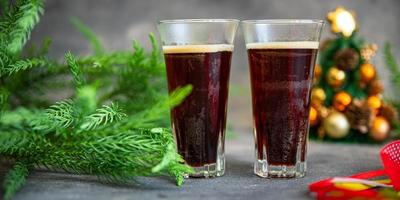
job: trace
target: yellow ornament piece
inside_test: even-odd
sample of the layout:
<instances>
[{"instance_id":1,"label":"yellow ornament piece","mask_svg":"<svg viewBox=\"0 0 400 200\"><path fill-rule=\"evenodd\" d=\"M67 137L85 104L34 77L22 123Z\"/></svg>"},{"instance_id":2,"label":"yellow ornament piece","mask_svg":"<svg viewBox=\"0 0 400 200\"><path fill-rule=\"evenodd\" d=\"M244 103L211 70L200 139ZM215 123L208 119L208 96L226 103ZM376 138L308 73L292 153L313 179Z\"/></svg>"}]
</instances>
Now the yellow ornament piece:
<instances>
[{"instance_id":1,"label":"yellow ornament piece","mask_svg":"<svg viewBox=\"0 0 400 200\"><path fill-rule=\"evenodd\" d=\"M318 117L317 110L315 108L311 107L310 109L309 118L311 127L312 126L316 125L318 121Z\"/></svg>"},{"instance_id":2,"label":"yellow ornament piece","mask_svg":"<svg viewBox=\"0 0 400 200\"><path fill-rule=\"evenodd\" d=\"M337 112L332 112L324 119L323 123L323 127L327 135L331 137L331 138L338 139L344 138L349 133L350 125L346 117L343 113Z\"/></svg>"},{"instance_id":3,"label":"yellow ornament piece","mask_svg":"<svg viewBox=\"0 0 400 200\"><path fill-rule=\"evenodd\" d=\"M370 132L370 137L376 141L384 141L389 135L390 127L389 122L383 117L379 116L375 118L372 124Z\"/></svg>"},{"instance_id":4,"label":"yellow ornament piece","mask_svg":"<svg viewBox=\"0 0 400 200\"><path fill-rule=\"evenodd\" d=\"M314 71L314 78L319 78L322 73L322 68L318 65L316 65Z\"/></svg>"},{"instance_id":5,"label":"yellow ornament piece","mask_svg":"<svg viewBox=\"0 0 400 200\"><path fill-rule=\"evenodd\" d=\"M365 82L368 82L375 78L376 72L376 71L373 65L369 63L365 63L361 65L359 73L360 73L361 80Z\"/></svg>"},{"instance_id":6,"label":"yellow ornament piece","mask_svg":"<svg viewBox=\"0 0 400 200\"><path fill-rule=\"evenodd\" d=\"M382 105L382 101L381 98L380 98L377 96L370 96L369 98L368 96L367 102L368 106L374 110L375 110L379 109Z\"/></svg>"},{"instance_id":7,"label":"yellow ornament piece","mask_svg":"<svg viewBox=\"0 0 400 200\"><path fill-rule=\"evenodd\" d=\"M333 104L334 108L338 110L339 111L344 111L349 104L351 103L352 99L352 97L346 92L343 91L341 92L336 93L333 100Z\"/></svg>"},{"instance_id":8,"label":"yellow ornament piece","mask_svg":"<svg viewBox=\"0 0 400 200\"><path fill-rule=\"evenodd\" d=\"M325 102L326 96L325 91L323 89L319 88L314 88L313 90L312 88L311 100L313 105L319 105L323 104L324 100Z\"/></svg>"},{"instance_id":9,"label":"yellow ornament piece","mask_svg":"<svg viewBox=\"0 0 400 200\"><path fill-rule=\"evenodd\" d=\"M345 72L335 67L331 67L328 72L327 77L327 82L333 87L340 87L344 83L346 76Z\"/></svg>"},{"instance_id":10,"label":"yellow ornament piece","mask_svg":"<svg viewBox=\"0 0 400 200\"><path fill-rule=\"evenodd\" d=\"M342 7L337 7L334 11L330 12L327 14L327 18L331 25L331 31L334 33L341 33L346 37L350 37L355 30L357 25L355 20L354 13L355 12L349 11L347 10Z\"/></svg>"}]
</instances>

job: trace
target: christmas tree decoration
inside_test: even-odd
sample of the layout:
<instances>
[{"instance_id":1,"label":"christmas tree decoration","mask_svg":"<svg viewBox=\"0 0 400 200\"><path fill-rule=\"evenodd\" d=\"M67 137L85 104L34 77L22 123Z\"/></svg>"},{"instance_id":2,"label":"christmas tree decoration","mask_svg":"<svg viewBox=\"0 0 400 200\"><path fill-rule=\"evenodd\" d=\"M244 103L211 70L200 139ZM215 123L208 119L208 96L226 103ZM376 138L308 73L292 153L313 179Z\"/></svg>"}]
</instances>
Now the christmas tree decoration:
<instances>
[{"instance_id":1,"label":"christmas tree decoration","mask_svg":"<svg viewBox=\"0 0 400 200\"><path fill-rule=\"evenodd\" d=\"M376 73L375 69L373 65L369 63L364 63L366 64L362 64L360 68L360 76L362 81L367 82L371 81L375 77Z\"/></svg>"},{"instance_id":2,"label":"christmas tree decoration","mask_svg":"<svg viewBox=\"0 0 400 200\"><path fill-rule=\"evenodd\" d=\"M361 57L362 58L364 62L369 63L373 56L375 56L376 52L378 48L376 44L369 44L365 45L360 51Z\"/></svg>"},{"instance_id":3,"label":"christmas tree decoration","mask_svg":"<svg viewBox=\"0 0 400 200\"><path fill-rule=\"evenodd\" d=\"M332 138L336 139L340 139L346 137L349 132L350 126L350 125L345 115L340 112L332 112L324 119L323 124L323 128L327 135Z\"/></svg>"},{"instance_id":4,"label":"christmas tree decoration","mask_svg":"<svg viewBox=\"0 0 400 200\"><path fill-rule=\"evenodd\" d=\"M397 109L392 106L388 104L384 104L383 106L382 104L380 111L379 115L380 115L386 119L390 122L392 123L397 121L399 120L398 115Z\"/></svg>"},{"instance_id":5,"label":"christmas tree decoration","mask_svg":"<svg viewBox=\"0 0 400 200\"><path fill-rule=\"evenodd\" d=\"M348 71L352 70L358 65L359 61L359 54L355 50L348 48L340 50L335 54L334 59L334 60L339 70Z\"/></svg>"},{"instance_id":6,"label":"christmas tree decoration","mask_svg":"<svg viewBox=\"0 0 400 200\"><path fill-rule=\"evenodd\" d=\"M389 123L384 117L380 116L377 116L373 121L371 128L370 135L372 139L379 142L384 141L389 135L390 127Z\"/></svg>"},{"instance_id":7,"label":"christmas tree decoration","mask_svg":"<svg viewBox=\"0 0 400 200\"><path fill-rule=\"evenodd\" d=\"M312 90L311 99L312 104L318 106L318 105L322 105L326 98L326 95L324 90L320 88L315 88Z\"/></svg>"},{"instance_id":8,"label":"christmas tree decoration","mask_svg":"<svg viewBox=\"0 0 400 200\"><path fill-rule=\"evenodd\" d=\"M336 110L340 111L344 111L349 104L351 103L352 99L352 97L346 92L343 91L336 93L333 99L333 106Z\"/></svg>"},{"instance_id":9,"label":"christmas tree decoration","mask_svg":"<svg viewBox=\"0 0 400 200\"><path fill-rule=\"evenodd\" d=\"M318 65L316 65L314 71L314 79L317 80L319 79L322 74L322 70L320 66Z\"/></svg>"},{"instance_id":10,"label":"christmas tree decoration","mask_svg":"<svg viewBox=\"0 0 400 200\"><path fill-rule=\"evenodd\" d=\"M311 106L309 116L310 126L313 126L317 124L318 122L318 114L316 109L312 107Z\"/></svg>"},{"instance_id":11,"label":"christmas tree decoration","mask_svg":"<svg viewBox=\"0 0 400 200\"><path fill-rule=\"evenodd\" d=\"M378 96L370 96L369 98L368 96L367 103L368 105L372 110L377 111L377 109L379 109L381 107L382 103L381 97L380 99Z\"/></svg>"},{"instance_id":12,"label":"christmas tree decoration","mask_svg":"<svg viewBox=\"0 0 400 200\"><path fill-rule=\"evenodd\" d=\"M373 117L373 113L371 109L371 108L366 105L366 101L360 100L354 100L348 107L345 112L346 117L349 121L350 125L351 128L358 131L363 134L367 134Z\"/></svg>"},{"instance_id":13,"label":"christmas tree decoration","mask_svg":"<svg viewBox=\"0 0 400 200\"><path fill-rule=\"evenodd\" d=\"M368 43L358 32L357 24L354 12L347 10L343 7L339 7L327 14L327 18L330 23L331 30L336 36L321 42L319 56L319 61L315 71L314 87L312 91L312 99L311 104L316 111L318 123L314 117L310 132L310 137L326 140L334 139L335 141L358 142L372 143L373 142L381 142L385 140L395 133L390 131L393 128L400 130L396 109L400 108L400 103L396 104L396 108L382 99L384 87L378 76L373 60L377 52L378 48L376 44ZM400 73L392 56L387 56L387 62L393 72L393 81L397 83L400 88Z\"/></svg>"},{"instance_id":14,"label":"christmas tree decoration","mask_svg":"<svg viewBox=\"0 0 400 200\"><path fill-rule=\"evenodd\" d=\"M368 94L369 96L376 95L383 93L384 89L384 87L381 81L377 80L373 80L373 82L372 80L368 86Z\"/></svg>"},{"instance_id":15,"label":"christmas tree decoration","mask_svg":"<svg viewBox=\"0 0 400 200\"><path fill-rule=\"evenodd\" d=\"M327 76L327 81L331 86L335 88L339 87L344 83L346 76L345 72L335 67L333 67L329 69Z\"/></svg>"},{"instance_id":16,"label":"christmas tree decoration","mask_svg":"<svg viewBox=\"0 0 400 200\"><path fill-rule=\"evenodd\" d=\"M338 7L333 11L328 13L327 18L331 25L331 28L332 32L336 33L340 33L344 36L346 37L350 37L355 30L357 25L354 16L354 12L349 11L345 9L342 7Z\"/></svg>"}]
</instances>

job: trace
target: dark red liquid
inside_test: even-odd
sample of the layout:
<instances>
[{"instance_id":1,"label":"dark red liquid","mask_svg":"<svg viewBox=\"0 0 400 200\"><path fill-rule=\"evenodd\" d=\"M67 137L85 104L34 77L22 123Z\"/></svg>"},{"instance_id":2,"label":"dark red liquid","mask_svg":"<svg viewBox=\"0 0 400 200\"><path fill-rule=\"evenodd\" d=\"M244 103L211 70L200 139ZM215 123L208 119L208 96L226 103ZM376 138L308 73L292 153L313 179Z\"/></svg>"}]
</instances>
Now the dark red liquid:
<instances>
[{"instance_id":1,"label":"dark red liquid","mask_svg":"<svg viewBox=\"0 0 400 200\"><path fill-rule=\"evenodd\" d=\"M168 86L170 93L177 88L189 84L193 85L193 92L185 99L183 103L176 107L171 112L171 116L172 126L177 142L178 151L189 165L194 167L201 166L208 164L216 163L218 143L220 137L224 142L224 136L226 120L228 89L231 56L232 52L227 51L203 53L169 53L165 54L165 59L167 68Z\"/></svg>"},{"instance_id":2,"label":"dark red liquid","mask_svg":"<svg viewBox=\"0 0 400 200\"><path fill-rule=\"evenodd\" d=\"M258 155L258 159L263 159L263 149L265 149L267 160L269 165L295 165L297 152L301 151L301 161L305 161L306 145L306 139L308 135L310 100L310 91L312 83L313 70L317 53L317 49L249 49L248 54L250 66L254 122Z\"/></svg>"}]
</instances>

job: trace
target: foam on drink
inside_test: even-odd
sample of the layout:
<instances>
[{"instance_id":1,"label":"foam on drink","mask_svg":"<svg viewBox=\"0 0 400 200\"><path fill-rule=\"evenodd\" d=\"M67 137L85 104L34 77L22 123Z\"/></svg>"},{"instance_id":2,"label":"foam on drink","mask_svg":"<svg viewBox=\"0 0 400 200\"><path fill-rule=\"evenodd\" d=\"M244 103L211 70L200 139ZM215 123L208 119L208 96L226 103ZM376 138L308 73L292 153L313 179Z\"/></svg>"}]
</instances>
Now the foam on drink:
<instances>
[{"instance_id":1,"label":"foam on drink","mask_svg":"<svg viewBox=\"0 0 400 200\"><path fill-rule=\"evenodd\" d=\"M319 46L319 42L313 41L290 41L288 42L275 42L255 43L250 43L246 44L246 48L249 49L318 49Z\"/></svg>"},{"instance_id":2,"label":"foam on drink","mask_svg":"<svg viewBox=\"0 0 400 200\"><path fill-rule=\"evenodd\" d=\"M218 52L227 51L232 52L234 47L233 45L225 44L209 44L207 45L185 45L167 46L163 46L162 48L164 53L167 54L187 53L207 53Z\"/></svg>"}]
</instances>

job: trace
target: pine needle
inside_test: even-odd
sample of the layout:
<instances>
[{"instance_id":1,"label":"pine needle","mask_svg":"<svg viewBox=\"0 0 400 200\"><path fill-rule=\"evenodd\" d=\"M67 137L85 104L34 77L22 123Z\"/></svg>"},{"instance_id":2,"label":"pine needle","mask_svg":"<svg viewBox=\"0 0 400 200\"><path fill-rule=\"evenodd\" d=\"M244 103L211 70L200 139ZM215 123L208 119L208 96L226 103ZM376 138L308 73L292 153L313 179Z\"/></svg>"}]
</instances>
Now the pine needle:
<instances>
[{"instance_id":1,"label":"pine needle","mask_svg":"<svg viewBox=\"0 0 400 200\"><path fill-rule=\"evenodd\" d=\"M28 167L25 163L19 162L17 162L13 167L7 174L5 178L3 186L4 188L4 200L10 200L13 196L24 184L28 175Z\"/></svg>"},{"instance_id":2,"label":"pine needle","mask_svg":"<svg viewBox=\"0 0 400 200\"><path fill-rule=\"evenodd\" d=\"M387 69L392 73L390 73L391 75L392 80L400 89L400 70L395 58L392 52L390 43L386 42L384 46L384 56Z\"/></svg>"},{"instance_id":3,"label":"pine needle","mask_svg":"<svg viewBox=\"0 0 400 200\"><path fill-rule=\"evenodd\" d=\"M41 67L52 66L53 64L52 62L46 59L42 58L30 58L32 59L19 60L15 63L8 66L4 68L4 72L6 73L10 76L13 74L17 73L17 72L26 70L31 69L35 67Z\"/></svg>"},{"instance_id":4,"label":"pine needle","mask_svg":"<svg viewBox=\"0 0 400 200\"><path fill-rule=\"evenodd\" d=\"M69 52L65 54L65 59L68 65L73 76L74 83L76 87L77 88L78 88L82 87L85 82L84 78L82 74L82 72L78 63L76 59L71 53L72 52Z\"/></svg>"},{"instance_id":5,"label":"pine needle","mask_svg":"<svg viewBox=\"0 0 400 200\"><path fill-rule=\"evenodd\" d=\"M8 27L9 32L8 33L8 44L7 49L10 53L14 54L21 51L30 36L31 31L36 24L38 23L40 15L44 12L42 0L23 0L21 4L17 6L11 16L9 16Z\"/></svg>"},{"instance_id":6,"label":"pine needle","mask_svg":"<svg viewBox=\"0 0 400 200\"><path fill-rule=\"evenodd\" d=\"M90 115L86 117L84 122L80 127L81 130L89 131L97 128L100 126L119 121L125 117L126 117L126 114L122 113L121 109L119 108L117 104L111 103L111 105L103 105L102 108L97 109L95 113Z\"/></svg>"}]
</instances>

